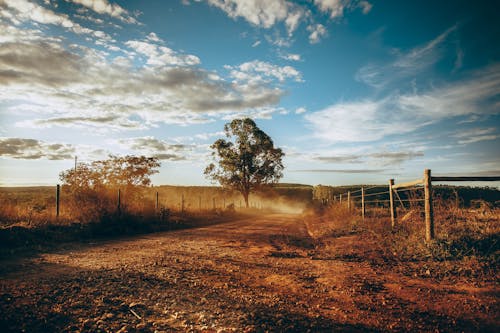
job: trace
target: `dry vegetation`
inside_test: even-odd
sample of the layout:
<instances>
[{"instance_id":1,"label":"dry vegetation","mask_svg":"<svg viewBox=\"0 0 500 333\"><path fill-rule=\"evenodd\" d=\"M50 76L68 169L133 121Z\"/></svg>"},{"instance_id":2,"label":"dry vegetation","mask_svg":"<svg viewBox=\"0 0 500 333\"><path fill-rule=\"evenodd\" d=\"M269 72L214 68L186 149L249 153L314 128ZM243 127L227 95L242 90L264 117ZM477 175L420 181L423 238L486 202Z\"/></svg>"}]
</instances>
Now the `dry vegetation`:
<instances>
[{"instance_id":1,"label":"dry vegetation","mask_svg":"<svg viewBox=\"0 0 500 333\"><path fill-rule=\"evenodd\" d=\"M237 192L218 187L202 186L169 186L128 188L120 191L120 209L118 209L118 189L103 188L98 191L89 189L72 192L70 187L65 186L61 187L60 215L56 218L56 187L34 187L0 188L0 253L11 253L28 248L37 248L63 242L100 237L113 237L192 227L229 220L238 215L253 214L256 210L260 213L270 211L279 212L300 213L311 199L311 187L285 184L271 188L250 196L250 209L242 208L241 195ZM156 207L156 196L158 192L158 207Z\"/></svg>"},{"instance_id":2,"label":"dry vegetation","mask_svg":"<svg viewBox=\"0 0 500 333\"><path fill-rule=\"evenodd\" d=\"M308 223L318 238L353 234L357 234L366 239L367 243L374 244L380 255L374 259L374 264L385 265L406 275L425 276L437 279L454 280L464 277L476 284L498 281L498 267L500 263L500 208L495 208L494 204L481 200L471 200L473 205L465 208L457 206L457 199L453 197L448 199L438 198L434 200L435 240L429 243L425 242L423 208L416 204L406 209L398 209L397 225L392 229L390 222L389 209L381 207L369 208L366 218L362 220L360 210L355 208L349 211L346 204L334 204L329 207L320 207L309 214Z\"/></svg>"},{"instance_id":3,"label":"dry vegetation","mask_svg":"<svg viewBox=\"0 0 500 333\"><path fill-rule=\"evenodd\" d=\"M411 331L415 332L496 331L499 326L500 309L497 303L500 225L500 212L493 201L458 200L452 195L438 195L435 201L436 240L425 244L422 210L417 204L398 211L398 225L392 230L387 208L371 207L364 222L358 207L348 211L346 203L327 206L311 202L312 187L286 185L252 198L259 209L239 210L239 196L213 187L163 187L144 188L142 192L123 193L121 212L116 213L116 191L110 191L107 196L70 199L62 188L62 214L58 220L54 215L54 188L20 189L2 189L2 247L17 246L15 251L3 251L1 258L0 309L3 314L0 323L7 331L128 332L222 332L241 331L252 332ZM117 239L108 236L163 231L167 232ZM206 227L173 231L167 229L205 225ZM156 191L162 209L155 211ZM24 247L31 247L31 252L17 251ZM63 236L73 232L73 237Z\"/></svg>"}]
</instances>

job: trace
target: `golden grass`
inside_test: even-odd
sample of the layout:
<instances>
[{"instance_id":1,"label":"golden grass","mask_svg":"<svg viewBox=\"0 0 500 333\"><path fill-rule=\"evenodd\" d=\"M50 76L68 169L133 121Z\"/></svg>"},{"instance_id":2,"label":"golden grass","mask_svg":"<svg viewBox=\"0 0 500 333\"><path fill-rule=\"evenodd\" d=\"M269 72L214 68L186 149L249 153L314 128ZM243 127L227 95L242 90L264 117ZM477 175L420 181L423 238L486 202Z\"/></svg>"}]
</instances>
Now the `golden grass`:
<instances>
[{"instance_id":1,"label":"golden grass","mask_svg":"<svg viewBox=\"0 0 500 333\"><path fill-rule=\"evenodd\" d=\"M485 202L477 201L474 207L460 208L452 197L447 200L439 198L434 201L435 239L429 243L425 243L425 225L422 207L415 206L405 210L398 210L397 225L392 229L388 208L367 208L367 217L362 221L360 209L348 210L345 204L336 204L311 211L305 219L314 236L321 238L341 237L355 234L367 240L367 246L376 246L376 250L382 253L383 260L378 264L390 264L392 268L409 275L430 276L442 278L449 278L466 275L479 281L494 280L498 278L497 268L500 263L500 210Z\"/></svg>"}]
</instances>

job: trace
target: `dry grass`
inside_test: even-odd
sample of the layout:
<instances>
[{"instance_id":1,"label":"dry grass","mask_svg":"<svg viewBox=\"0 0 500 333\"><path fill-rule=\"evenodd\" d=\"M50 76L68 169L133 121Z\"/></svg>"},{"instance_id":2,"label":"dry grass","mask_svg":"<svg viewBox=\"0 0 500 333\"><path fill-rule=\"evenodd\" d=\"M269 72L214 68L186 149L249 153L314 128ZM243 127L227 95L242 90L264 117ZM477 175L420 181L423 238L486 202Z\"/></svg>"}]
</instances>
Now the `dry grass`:
<instances>
[{"instance_id":1,"label":"dry grass","mask_svg":"<svg viewBox=\"0 0 500 333\"><path fill-rule=\"evenodd\" d=\"M274 191L251 196L251 209L241 208L240 197L236 192L228 191L218 187L197 187L161 186L124 189L120 189L120 208L118 209L118 189L82 190L73 191L67 187L61 187L60 216L56 216L55 198L56 194L55 187L21 188L0 188L0 257L4 251L15 252L40 246L51 246L58 243L105 237L112 237L214 224L234 218L238 214L263 214L271 210L284 212L301 213L304 204L287 196L281 196ZM156 192L159 196L158 209L156 205Z\"/></svg>"},{"instance_id":2,"label":"dry grass","mask_svg":"<svg viewBox=\"0 0 500 333\"><path fill-rule=\"evenodd\" d=\"M55 187L27 187L25 188L0 188L0 227L16 225L27 227L33 227L45 225L62 225L74 223L94 223L108 220L118 212L117 203L118 189L84 190L73 191L67 187L61 187L60 216L56 220L55 193ZM121 189L121 201L120 214L151 219L160 214L160 211L176 214L187 213L197 215L202 214L221 213L227 211L237 211L245 208L241 195L237 192L213 186L160 186L129 189ZM312 198L312 187L298 186L279 186L250 196L250 205L251 209L268 210L279 210L285 212L300 213ZM158 200L159 206L156 210L156 193L158 193Z\"/></svg>"},{"instance_id":3,"label":"dry grass","mask_svg":"<svg viewBox=\"0 0 500 333\"><path fill-rule=\"evenodd\" d=\"M367 240L367 244L375 245L382 254L380 261L374 264L388 265L409 275L413 275L452 279L459 276L465 276L478 281L498 280L497 268L500 262L500 210L485 202L478 202L475 208L458 208L454 199L438 199L434 201L435 239L429 243L425 243L425 230L423 209L416 206L410 209L398 211L398 222L394 229L391 226L388 208L370 208L368 216L363 222L360 211L356 209L349 211L345 205L335 204L327 208L316 209L315 214L310 213L307 219L310 228L315 237L337 237L346 235L357 234Z\"/></svg>"}]
</instances>

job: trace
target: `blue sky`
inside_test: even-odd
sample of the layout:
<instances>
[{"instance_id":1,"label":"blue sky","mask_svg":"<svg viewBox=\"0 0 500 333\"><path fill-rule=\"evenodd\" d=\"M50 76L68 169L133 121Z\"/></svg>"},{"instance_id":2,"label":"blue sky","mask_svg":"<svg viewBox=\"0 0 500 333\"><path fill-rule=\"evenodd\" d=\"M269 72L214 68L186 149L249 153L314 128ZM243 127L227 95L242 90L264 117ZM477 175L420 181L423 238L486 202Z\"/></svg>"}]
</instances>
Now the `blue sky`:
<instances>
[{"instance_id":1,"label":"blue sky","mask_svg":"<svg viewBox=\"0 0 500 333\"><path fill-rule=\"evenodd\" d=\"M386 183L390 177L402 182L420 177L426 167L439 175L500 175L500 32L498 10L493 1L468 1L240 0L111 1L107 0L0 0L0 185L57 184L59 172L73 166L75 155L82 162L105 158L109 153L158 156L162 163L160 173L154 177L154 184L209 185L202 172L210 160L209 145L222 135L223 125L236 117L252 117L286 154L284 182L337 185Z\"/></svg>"}]
</instances>

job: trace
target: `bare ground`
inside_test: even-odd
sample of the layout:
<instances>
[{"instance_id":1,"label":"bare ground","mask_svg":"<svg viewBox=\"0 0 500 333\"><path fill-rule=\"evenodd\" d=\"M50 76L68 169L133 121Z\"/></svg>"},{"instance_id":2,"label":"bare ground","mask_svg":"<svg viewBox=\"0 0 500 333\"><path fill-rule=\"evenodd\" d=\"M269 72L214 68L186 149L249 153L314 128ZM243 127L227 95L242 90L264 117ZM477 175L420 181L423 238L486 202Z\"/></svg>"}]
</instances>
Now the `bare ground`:
<instances>
[{"instance_id":1,"label":"bare ground","mask_svg":"<svg viewBox=\"0 0 500 333\"><path fill-rule=\"evenodd\" d=\"M494 281L477 284L465 279L445 280L405 273L383 262L376 244L360 234L344 234L316 239L300 215L275 214L195 229L158 233L140 237L91 243L71 243L32 257L3 259L0 263L0 331L133 332L186 332L242 332L286 331L307 332L351 332L380 331L457 332L497 331L499 327L498 282Z\"/></svg>"}]
</instances>

